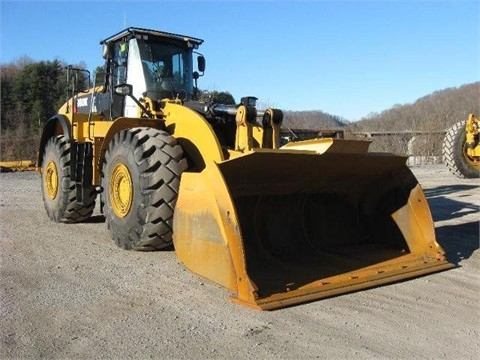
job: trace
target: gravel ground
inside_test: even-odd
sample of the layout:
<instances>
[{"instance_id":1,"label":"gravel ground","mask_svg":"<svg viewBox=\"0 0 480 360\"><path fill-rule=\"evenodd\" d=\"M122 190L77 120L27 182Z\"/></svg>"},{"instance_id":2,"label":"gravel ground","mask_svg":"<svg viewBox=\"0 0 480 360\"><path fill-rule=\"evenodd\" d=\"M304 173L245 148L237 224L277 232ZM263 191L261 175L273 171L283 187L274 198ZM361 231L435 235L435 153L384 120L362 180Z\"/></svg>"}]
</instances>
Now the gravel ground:
<instances>
[{"instance_id":1,"label":"gravel ground","mask_svg":"<svg viewBox=\"0 0 480 360\"><path fill-rule=\"evenodd\" d=\"M480 351L480 289L479 214L480 196L478 180L461 180L454 177L441 165L412 168L428 196L435 222L437 239L457 268L415 279L271 312L254 311L229 302L225 290L188 272L178 261L173 251L149 253L123 251L115 246L97 209L91 222L78 224L54 224L47 218L42 203L39 174L33 172L0 174L0 287L1 294L0 359L96 359L105 358L210 359L439 359L476 359Z\"/></svg>"}]
</instances>

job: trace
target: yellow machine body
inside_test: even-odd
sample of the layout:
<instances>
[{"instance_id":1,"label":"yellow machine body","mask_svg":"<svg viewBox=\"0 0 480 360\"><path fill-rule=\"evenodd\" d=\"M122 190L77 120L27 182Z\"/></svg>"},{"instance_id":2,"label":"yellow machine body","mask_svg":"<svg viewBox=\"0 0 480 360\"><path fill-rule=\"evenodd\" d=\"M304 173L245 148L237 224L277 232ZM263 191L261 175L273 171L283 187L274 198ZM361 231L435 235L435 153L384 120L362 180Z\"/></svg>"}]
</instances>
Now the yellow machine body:
<instances>
[{"instance_id":1,"label":"yellow machine body","mask_svg":"<svg viewBox=\"0 0 480 360\"><path fill-rule=\"evenodd\" d=\"M102 172L109 146L116 134L125 129L152 128L167 132L181 145L189 166L181 175L173 218L173 242L177 256L188 269L228 289L233 301L257 309L270 310L406 279L452 267L435 238L434 226L428 203L418 182L406 165L406 157L389 154L368 153L369 142L334 139L318 139L279 145L280 116L276 109L265 109L261 125L256 119L256 110L246 104L222 111L233 111L235 132L233 144L227 146L219 140L218 132L206 118L177 98L154 99L144 96L137 117L125 116L109 119L100 113L76 113L67 104L46 124L41 146L45 146L52 137L63 134L71 143L91 144L91 185L97 187L108 185L119 190L110 199L114 207L111 215L122 219L135 210L134 191L128 188L136 179L133 172L123 163L114 168L112 178L102 182ZM47 202L54 199L62 181L57 173L54 155L48 155L50 160L43 168ZM145 36L172 36L134 29ZM130 30L115 37L112 41L123 41ZM138 36L130 39L130 47L138 40ZM44 163L41 150L38 165Z\"/></svg>"},{"instance_id":2,"label":"yellow machine body","mask_svg":"<svg viewBox=\"0 0 480 360\"><path fill-rule=\"evenodd\" d=\"M478 159L480 156L480 144L479 139L480 127L480 121L476 114L469 114L468 118L465 125L466 139L465 138L466 146L466 153L468 157L477 159L477 168L478 166Z\"/></svg>"},{"instance_id":3,"label":"yellow machine body","mask_svg":"<svg viewBox=\"0 0 480 360\"><path fill-rule=\"evenodd\" d=\"M442 153L443 161L449 169L451 173L461 178L480 178L480 143L479 139L480 129L480 120L476 114L469 114L467 120L460 121L452 125L446 132L442 146Z\"/></svg>"}]
</instances>

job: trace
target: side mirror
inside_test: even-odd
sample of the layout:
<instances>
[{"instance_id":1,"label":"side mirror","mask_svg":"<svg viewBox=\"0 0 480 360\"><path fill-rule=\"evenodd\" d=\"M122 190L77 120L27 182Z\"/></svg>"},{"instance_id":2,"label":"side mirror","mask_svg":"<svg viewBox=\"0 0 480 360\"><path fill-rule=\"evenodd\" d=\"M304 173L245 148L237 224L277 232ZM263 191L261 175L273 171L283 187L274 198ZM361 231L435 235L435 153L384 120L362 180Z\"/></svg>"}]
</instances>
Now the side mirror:
<instances>
[{"instance_id":1,"label":"side mirror","mask_svg":"<svg viewBox=\"0 0 480 360\"><path fill-rule=\"evenodd\" d=\"M105 59L114 57L113 56L113 45L111 44L104 43L103 45L102 52L102 57Z\"/></svg>"},{"instance_id":2,"label":"side mirror","mask_svg":"<svg viewBox=\"0 0 480 360\"><path fill-rule=\"evenodd\" d=\"M115 94L122 96L132 96L133 89L132 85L128 84L122 84L114 87L114 90Z\"/></svg>"},{"instance_id":3,"label":"side mirror","mask_svg":"<svg viewBox=\"0 0 480 360\"><path fill-rule=\"evenodd\" d=\"M198 70L203 73L205 71L206 65L206 61L204 56L203 55L199 55L197 58Z\"/></svg>"}]
</instances>

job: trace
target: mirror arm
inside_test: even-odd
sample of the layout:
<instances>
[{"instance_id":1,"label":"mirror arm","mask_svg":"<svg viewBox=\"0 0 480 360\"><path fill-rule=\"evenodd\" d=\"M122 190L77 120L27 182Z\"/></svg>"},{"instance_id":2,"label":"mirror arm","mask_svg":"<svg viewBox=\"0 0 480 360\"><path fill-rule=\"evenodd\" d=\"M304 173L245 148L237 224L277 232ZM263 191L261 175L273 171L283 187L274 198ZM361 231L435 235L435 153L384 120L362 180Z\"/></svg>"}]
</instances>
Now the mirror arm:
<instances>
[{"instance_id":1,"label":"mirror arm","mask_svg":"<svg viewBox=\"0 0 480 360\"><path fill-rule=\"evenodd\" d=\"M130 96L133 100L142 110L148 117L152 118L154 117L152 113L136 98L132 95L131 94L127 95Z\"/></svg>"},{"instance_id":2,"label":"mirror arm","mask_svg":"<svg viewBox=\"0 0 480 360\"><path fill-rule=\"evenodd\" d=\"M128 84L123 84L115 86L114 92L116 95L125 96L129 96L142 110L148 117L152 118L154 117L152 113L134 96L132 94L132 85ZM118 91L122 88L127 88L128 90L129 91L125 92Z\"/></svg>"}]
</instances>

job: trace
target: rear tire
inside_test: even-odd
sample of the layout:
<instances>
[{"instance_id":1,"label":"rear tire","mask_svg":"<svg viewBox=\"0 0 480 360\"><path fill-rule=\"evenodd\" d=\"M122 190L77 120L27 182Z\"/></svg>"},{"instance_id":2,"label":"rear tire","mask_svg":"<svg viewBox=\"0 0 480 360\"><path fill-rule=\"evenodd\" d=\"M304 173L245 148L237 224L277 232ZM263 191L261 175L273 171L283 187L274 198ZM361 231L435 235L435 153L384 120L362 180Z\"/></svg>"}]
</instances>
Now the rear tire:
<instances>
[{"instance_id":1,"label":"rear tire","mask_svg":"<svg viewBox=\"0 0 480 360\"><path fill-rule=\"evenodd\" d=\"M443 160L449 170L455 175L460 178L480 178L480 165L479 161L469 157L466 152L466 121L462 121L453 125L447 132L443 141L442 152Z\"/></svg>"},{"instance_id":2,"label":"rear tire","mask_svg":"<svg viewBox=\"0 0 480 360\"><path fill-rule=\"evenodd\" d=\"M42 168L42 189L44 205L48 216L52 221L59 222L74 223L83 221L87 219L92 215L95 205L96 191L92 185L84 192L88 194L85 204L81 204L76 201L76 191L75 182L71 181L70 176L70 158L71 154L70 147L70 143L66 141L63 135L49 139L44 149Z\"/></svg>"},{"instance_id":3,"label":"rear tire","mask_svg":"<svg viewBox=\"0 0 480 360\"><path fill-rule=\"evenodd\" d=\"M107 225L116 244L121 248L147 251L152 250L157 250L168 247L172 244L172 228L173 216L180 183L180 177L183 171L187 169L187 162L184 156L183 150L173 137L166 132L152 128L135 128L119 131L113 138L106 153L102 179L104 211Z\"/></svg>"}]
</instances>

